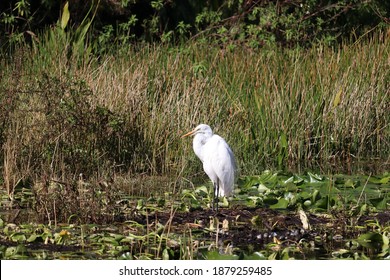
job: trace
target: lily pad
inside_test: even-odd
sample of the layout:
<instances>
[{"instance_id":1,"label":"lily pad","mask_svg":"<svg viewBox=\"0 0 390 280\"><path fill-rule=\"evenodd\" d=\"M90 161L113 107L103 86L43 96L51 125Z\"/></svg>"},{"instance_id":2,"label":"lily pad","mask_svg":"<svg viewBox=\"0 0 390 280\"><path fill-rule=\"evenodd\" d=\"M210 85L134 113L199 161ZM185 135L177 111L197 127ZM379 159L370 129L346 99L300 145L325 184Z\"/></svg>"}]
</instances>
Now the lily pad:
<instances>
[{"instance_id":1,"label":"lily pad","mask_svg":"<svg viewBox=\"0 0 390 280\"><path fill-rule=\"evenodd\" d=\"M370 233L366 233L359 236L357 240L362 246L373 249L380 249L384 243L384 240L383 235L376 232L368 232ZM388 244L388 240L387 238L387 242Z\"/></svg>"}]
</instances>

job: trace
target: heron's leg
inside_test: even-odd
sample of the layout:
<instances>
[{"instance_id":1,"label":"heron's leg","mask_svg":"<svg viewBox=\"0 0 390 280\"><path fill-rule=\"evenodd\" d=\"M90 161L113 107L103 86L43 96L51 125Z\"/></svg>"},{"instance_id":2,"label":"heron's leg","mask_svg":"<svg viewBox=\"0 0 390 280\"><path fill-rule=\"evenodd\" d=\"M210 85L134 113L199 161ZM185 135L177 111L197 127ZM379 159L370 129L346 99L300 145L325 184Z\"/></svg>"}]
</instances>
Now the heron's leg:
<instances>
[{"instance_id":1,"label":"heron's leg","mask_svg":"<svg viewBox=\"0 0 390 280\"><path fill-rule=\"evenodd\" d=\"M217 210L215 211L218 212L219 196L219 179L214 186L214 197L213 206L213 210Z\"/></svg>"},{"instance_id":2,"label":"heron's leg","mask_svg":"<svg viewBox=\"0 0 390 280\"><path fill-rule=\"evenodd\" d=\"M213 212L215 209L216 193L217 188L217 184L213 182L213 197L212 208Z\"/></svg>"}]
</instances>

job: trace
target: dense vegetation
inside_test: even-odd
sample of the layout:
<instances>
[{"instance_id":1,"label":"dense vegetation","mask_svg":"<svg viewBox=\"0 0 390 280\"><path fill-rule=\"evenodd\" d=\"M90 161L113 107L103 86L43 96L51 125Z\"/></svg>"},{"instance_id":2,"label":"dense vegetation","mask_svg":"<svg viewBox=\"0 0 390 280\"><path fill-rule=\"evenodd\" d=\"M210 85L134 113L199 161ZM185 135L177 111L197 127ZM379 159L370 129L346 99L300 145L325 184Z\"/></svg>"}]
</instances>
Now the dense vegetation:
<instances>
[{"instance_id":1,"label":"dense vegetation","mask_svg":"<svg viewBox=\"0 0 390 280\"><path fill-rule=\"evenodd\" d=\"M273 22L277 28L267 30L269 36L279 39L253 37L246 33L233 38L216 28L237 28L241 30L255 27L264 30L264 19L282 20L266 15L275 10L273 1L225 2L212 1L181 14L193 13L196 22L187 21L192 37L178 27L166 24L154 41L164 43L164 33L171 32L174 37L187 34L178 45L147 43L152 27L148 24L137 34L129 22L125 37L122 20L128 16L136 22L143 17L144 24L151 17L158 17L158 22L163 22L166 10L182 11L184 3L194 8L194 1L175 3L156 1L135 1L84 3L69 1L59 7L57 1L2 1L1 24L5 31L3 35L0 84L1 92L0 140L3 181L10 193L18 181L39 177L52 178L77 178L81 172L86 176L106 176L119 171L155 174L178 174L185 165L189 175L195 171L189 167L196 164L188 145L177 136L200 122L208 123L231 143L239 160L242 173L257 172L267 167L278 168L334 162L378 158L385 160L389 155L388 127L389 65L389 42L385 27L388 10L383 2L369 1L363 5L356 1L325 4L321 1L277 2L279 14L291 17L292 22L301 15L296 9L310 6L313 10L309 14L318 19L316 25L323 31L306 41L301 38L309 30L292 27L299 35L294 42L276 35L282 31L280 23ZM328 46L329 30L319 23L325 15L331 16L326 22L340 31L349 24L338 24L343 13L347 22L359 21L354 33L376 26L372 35L364 37L352 45L349 41L333 47ZM109 24L103 10L117 15L115 26ZM138 14L128 14L139 5L150 5L151 10L144 9ZM365 15L370 11L375 14L375 20L365 21ZM269 48L275 44L297 46L293 48ZM234 24L230 21L241 13L245 14ZM180 25L181 19L177 14L172 20ZM311 42L305 50L296 47ZM108 33L108 26L120 33ZM202 23L203 29L196 28L195 22ZM249 21L256 13L259 21ZM219 45L210 49L209 42ZM61 10L59 18L52 16ZM210 20L201 21L202 15Z\"/></svg>"},{"instance_id":2,"label":"dense vegetation","mask_svg":"<svg viewBox=\"0 0 390 280\"><path fill-rule=\"evenodd\" d=\"M386 1L322 1L318 0L296 1L126 1L122 0L78 1L0 1L0 167L1 205L7 214L1 213L0 258L55 258L60 255L46 255L47 248L56 252L56 245L68 245L69 258L161 258L212 258L218 249L229 250L231 240L218 231L223 221L208 221L210 193L202 183L193 184L202 172L201 164L193 153L190 141L181 139L181 135L199 123L207 123L230 144L237 158L241 174L262 176L241 176L234 197L223 201L222 211L231 226L228 235L245 227L252 234L284 234L299 231L305 220L314 227L303 230L305 235L264 241L257 247L235 249L228 254L234 258L249 253L260 253L260 258L308 258L306 248L326 248L326 259L340 248L340 258L359 258L388 258L389 254L389 130L390 62L389 18L390 4ZM335 235L343 241L337 249L327 247ZM345 171L365 174L353 176L333 175ZM290 213L267 212L268 208L286 210ZM328 224L334 225L335 232L328 233ZM278 172L261 172L265 169L282 170ZM291 224L277 224L282 220L292 221ZM326 176L314 174L308 170L319 171ZM243 240L248 245L257 240ZM223 244L218 244L218 237L225 240ZM199 222L197 215L205 216Z\"/></svg>"},{"instance_id":3,"label":"dense vegetation","mask_svg":"<svg viewBox=\"0 0 390 280\"><path fill-rule=\"evenodd\" d=\"M89 36L91 45L97 53L104 52L114 44L118 46L125 46L131 43L143 41L150 42L175 43L191 40L202 40L215 45L233 48L238 46L253 48L278 45L291 47L318 44L333 44L345 39L355 40L364 35L371 35L378 30L385 29L390 17L390 5L389 1L373 0L366 1L352 0L333 0L329 1L315 0L274 1L266 0L231 0L227 1L217 0L210 1L198 0L169 1L165 0L99 0L91 1L9 0L0 2L0 25L2 45L10 47L22 41L32 41L39 37L42 31L56 24L61 10L70 14L65 18L70 19L67 29L71 29L92 24ZM66 22L61 22L62 28L66 26Z\"/></svg>"}]
</instances>

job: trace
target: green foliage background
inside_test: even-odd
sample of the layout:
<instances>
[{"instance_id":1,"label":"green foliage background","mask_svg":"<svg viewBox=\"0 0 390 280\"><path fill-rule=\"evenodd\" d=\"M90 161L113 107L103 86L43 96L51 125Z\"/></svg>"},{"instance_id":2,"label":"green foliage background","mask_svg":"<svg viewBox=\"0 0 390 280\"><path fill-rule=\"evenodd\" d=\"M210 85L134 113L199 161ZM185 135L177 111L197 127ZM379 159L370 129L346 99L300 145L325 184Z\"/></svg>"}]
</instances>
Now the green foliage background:
<instances>
[{"instance_id":1,"label":"green foliage background","mask_svg":"<svg viewBox=\"0 0 390 280\"><path fill-rule=\"evenodd\" d=\"M77 28L88 18L93 18L93 27L90 34L97 51L103 51L113 44L119 45L137 41L176 43L196 38L215 44L232 46L243 45L252 49L266 45L303 46L319 43L333 44L344 39L354 39L378 29L383 29L389 24L390 12L390 1L370 0L366 1L354 0L293 0L289 1L249 0L210 1L202 0L183 0L179 1L165 0L148 1L144 0L106 0L84 1L73 0L67 1L39 0L10 0L0 2L0 25L2 46L8 46L23 40L32 40L43 30L56 24L65 4L69 2L70 22L66 28Z\"/></svg>"}]
</instances>

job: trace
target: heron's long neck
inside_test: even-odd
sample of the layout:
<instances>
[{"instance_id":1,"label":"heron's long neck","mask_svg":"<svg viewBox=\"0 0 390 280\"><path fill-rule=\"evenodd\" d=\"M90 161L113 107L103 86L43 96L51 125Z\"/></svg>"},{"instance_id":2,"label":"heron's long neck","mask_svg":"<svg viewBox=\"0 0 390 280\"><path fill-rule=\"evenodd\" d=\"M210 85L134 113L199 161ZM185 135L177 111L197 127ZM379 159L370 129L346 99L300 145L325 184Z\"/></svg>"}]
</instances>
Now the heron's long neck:
<instances>
[{"instance_id":1,"label":"heron's long neck","mask_svg":"<svg viewBox=\"0 0 390 280\"><path fill-rule=\"evenodd\" d=\"M194 136L193 143L193 149L198 158L203 162L204 155L203 155L202 151L202 147L203 147L210 137L210 136L202 134L197 134Z\"/></svg>"}]
</instances>

